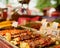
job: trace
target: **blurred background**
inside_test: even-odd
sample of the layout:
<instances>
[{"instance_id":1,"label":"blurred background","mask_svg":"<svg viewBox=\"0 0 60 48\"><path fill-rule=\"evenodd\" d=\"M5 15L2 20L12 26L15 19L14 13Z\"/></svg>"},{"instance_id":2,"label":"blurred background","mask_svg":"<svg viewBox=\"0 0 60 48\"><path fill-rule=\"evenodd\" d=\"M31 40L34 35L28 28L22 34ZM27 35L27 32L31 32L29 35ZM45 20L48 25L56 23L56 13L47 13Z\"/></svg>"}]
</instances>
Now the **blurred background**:
<instances>
[{"instance_id":1,"label":"blurred background","mask_svg":"<svg viewBox=\"0 0 60 48\"><path fill-rule=\"evenodd\" d=\"M0 0L0 8L1 8L0 11L1 12L1 9L4 9L5 8L6 9L7 8L7 12L9 13L5 15L7 16L7 19L11 18L12 15L14 14L16 14L15 12L17 12L19 15L35 15L35 16L45 16L41 18L48 18L50 21L51 19L55 20L56 18L59 18L60 19L60 0L26 0L27 2L22 2L22 1L25 1L25 0L14 0L12 1L12 0ZM18 15L14 15L14 16L18 16ZM4 17L5 18L5 16ZM52 18L51 17L52 17ZM51 18L51 19L50 19Z\"/></svg>"},{"instance_id":2,"label":"blurred background","mask_svg":"<svg viewBox=\"0 0 60 48\"><path fill-rule=\"evenodd\" d=\"M60 0L31 0L29 4L29 8L34 8L35 7L41 10L42 9L46 7L55 7L60 4ZM7 4L11 4L11 5L16 7L16 5L17 7L19 3L18 0L12 0L14 1L10 0L0 0L1 7L0 5L1 8L3 4L4 6L4 8Z\"/></svg>"}]
</instances>

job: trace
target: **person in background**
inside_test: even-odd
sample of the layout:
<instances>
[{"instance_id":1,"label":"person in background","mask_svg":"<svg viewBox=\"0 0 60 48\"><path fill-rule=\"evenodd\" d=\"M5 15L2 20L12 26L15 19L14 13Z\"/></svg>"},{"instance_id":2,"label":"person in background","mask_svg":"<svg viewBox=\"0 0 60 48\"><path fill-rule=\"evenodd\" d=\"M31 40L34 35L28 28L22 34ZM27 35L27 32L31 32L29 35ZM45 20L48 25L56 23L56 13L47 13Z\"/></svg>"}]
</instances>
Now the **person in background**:
<instances>
[{"instance_id":1,"label":"person in background","mask_svg":"<svg viewBox=\"0 0 60 48\"><path fill-rule=\"evenodd\" d=\"M47 7L43 9L43 16L48 16L47 12L50 8L51 7Z\"/></svg>"},{"instance_id":2,"label":"person in background","mask_svg":"<svg viewBox=\"0 0 60 48\"><path fill-rule=\"evenodd\" d=\"M52 12L56 11L55 10L55 8L49 7L43 9L43 14L44 14L42 18L43 19L45 19L49 22L51 22L55 20L55 17L51 16Z\"/></svg>"},{"instance_id":3,"label":"person in background","mask_svg":"<svg viewBox=\"0 0 60 48\"><path fill-rule=\"evenodd\" d=\"M59 4L56 8L56 11L52 13L53 14L51 15L56 17L56 19L60 19L60 6Z\"/></svg>"}]
</instances>

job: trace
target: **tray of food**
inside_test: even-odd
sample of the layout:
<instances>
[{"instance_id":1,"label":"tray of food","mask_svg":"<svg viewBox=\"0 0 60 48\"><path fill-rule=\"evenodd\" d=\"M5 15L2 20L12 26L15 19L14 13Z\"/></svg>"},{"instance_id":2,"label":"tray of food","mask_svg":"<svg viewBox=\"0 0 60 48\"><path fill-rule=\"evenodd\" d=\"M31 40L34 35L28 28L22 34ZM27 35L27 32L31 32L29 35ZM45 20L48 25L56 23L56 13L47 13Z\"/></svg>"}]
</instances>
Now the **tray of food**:
<instances>
[{"instance_id":1,"label":"tray of food","mask_svg":"<svg viewBox=\"0 0 60 48\"><path fill-rule=\"evenodd\" d=\"M19 47L15 46L9 42L2 36L0 36L0 48L17 48Z\"/></svg>"},{"instance_id":2,"label":"tray of food","mask_svg":"<svg viewBox=\"0 0 60 48\"><path fill-rule=\"evenodd\" d=\"M40 34L40 31L39 31L42 25L43 24L39 23L35 22L36 23L32 22L25 25L16 27L13 27L9 25L10 27L5 26L5 28L3 25L3 29L4 27L5 29L0 30L0 41L2 44L1 44L1 48L3 47L4 45L5 48L53 48L60 47L59 44L60 46L60 40L57 40L57 38L51 35L46 36L42 34ZM3 22L2 24L4 25ZM2 45L3 43L3 45L2 47ZM9 24L10 24L10 23L9 22ZM46 28L45 27L45 29L46 29ZM51 30L50 29L50 31L51 31ZM55 32L55 31L54 30L54 32ZM43 32L42 31L42 33L43 33ZM5 47L5 46L6 46L7 47Z\"/></svg>"},{"instance_id":3,"label":"tray of food","mask_svg":"<svg viewBox=\"0 0 60 48\"><path fill-rule=\"evenodd\" d=\"M1 39L9 43L9 44L12 44L12 46L15 46L15 48L19 47L18 48L49 48L54 45L55 46L56 44L59 44L58 40L57 43L56 43L56 40L55 39L47 36L43 36L44 35L38 34L37 33L35 34L32 32L28 30L20 30L20 29L10 29L10 30L2 30L2 31L0 31L0 34L1 36L0 37ZM2 38L2 36L4 37ZM3 41L2 41L3 42ZM55 43L56 43L56 44ZM12 48L12 47L11 48Z\"/></svg>"}]
</instances>

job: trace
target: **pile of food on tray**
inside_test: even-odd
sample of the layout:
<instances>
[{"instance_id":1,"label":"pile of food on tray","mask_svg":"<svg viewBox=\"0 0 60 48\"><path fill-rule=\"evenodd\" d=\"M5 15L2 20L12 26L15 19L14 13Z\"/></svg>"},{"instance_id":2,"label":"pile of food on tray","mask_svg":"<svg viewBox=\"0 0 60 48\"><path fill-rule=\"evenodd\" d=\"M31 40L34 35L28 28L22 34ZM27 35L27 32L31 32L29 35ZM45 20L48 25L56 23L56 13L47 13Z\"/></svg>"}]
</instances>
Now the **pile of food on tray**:
<instances>
[{"instance_id":1,"label":"pile of food on tray","mask_svg":"<svg viewBox=\"0 0 60 48\"><path fill-rule=\"evenodd\" d=\"M56 39L55 39L51 37L46 37L42 36L39 34L34 34L34 33L27 30L21 30L15 29L11 29L9 30L4 30L0 31L1 32L0 35L3 35L1 36L5 37L5 39L14 45L19 47L20 48L37 48L42 47L40 48L44 47L48 47L47 48L51 46L52 44L55 45L55 43L58 44L59 44L58 40L57 43L56 43Z\"/></svg>"},{"instance_id":2,"label":"pile of food on tray","mask_svg":"<svg viewBox=\"0 0 60 48\"><path fill-rule=\"evenodd\" d=\"M26 48L24 47L28 48L26 47L30 48L34 48L37 47L42 46L42 47L50 45L50 44L54 42L50 39L52 38L46 37L48 38L42 38L40 34L33 34L32 32L23 30L17 30L13 29L15 30L5 30L1 31L0 35L4 36L6 39L8 41L14 45L19 46L21 48Z\"/></svg>"},{"instance_id":3,"label":"pile of food on tray","mask_svg":"<svg viewBox=\"0 0 60 48\"><path fill-rule=\"evenodd\" d=\"M19 25L17 27L14 27L12 26L12 21L5 21L5 22L1 22L0 25L2 25L2 27L0 28L1 29L1 28L5 28L5 29L0 30L0 36L3 36L5 38L5 40L7 40L9 43L13 44L14 46L17 46L18 48L57 48L60 47L60 38L59 39L60 35L59 35L60 28L57 27L57 30L56 27L53 26L51 26L53 23L50 24L49 22L48 24L45 25L42 23L31 22L26 24L26 25L19 26ZM36 31L35 32L31 31L32 29L36 29ZM49 34L50 32L52 32L52 34ZM29 28L30 30L27 29ZM58 26L59 26L59 23ZM24 28L26 28L24 29ZM53 28L55 28L53 29ZM41 31L41 30L43 30ZM43 32L41 33L41 32ZM45 22L46 23L46 22ZM54 24L55 24L55 23ZM56 23L57 24L57 23ZM6 26L5 25L6 25ZM44 27L45 26L45 27ZM28 27L28 28L27 28ZM54 30L55 29L55 30ZM57 34L56 33L57 33ZM56 36L55 35L56 35Z\"/></svg>"}]
</instances>

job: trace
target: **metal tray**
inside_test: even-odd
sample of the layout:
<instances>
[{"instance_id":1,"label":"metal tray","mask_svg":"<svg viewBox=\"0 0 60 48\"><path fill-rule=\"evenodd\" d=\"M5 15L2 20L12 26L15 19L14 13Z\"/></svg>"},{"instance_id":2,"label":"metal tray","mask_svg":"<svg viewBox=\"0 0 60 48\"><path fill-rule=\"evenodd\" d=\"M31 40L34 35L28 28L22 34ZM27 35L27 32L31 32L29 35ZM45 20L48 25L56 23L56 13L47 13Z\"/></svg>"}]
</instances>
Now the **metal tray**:
<instances>
[{"instance_id":1,"label":"metal tray","mask_svg":"<svg viewBox=\"0 0 60 48\"><path fill-rule=\"evenodd\" d=\"M1 47L5 46L4 47L4 48L8 48L9 47L10 48L17 48L19 47L15 46L9 42L2 36L0 36L0 43L2 46ZM8 46L8 47L7 47L7 46Z\"/></svg>"}]
</instances>

